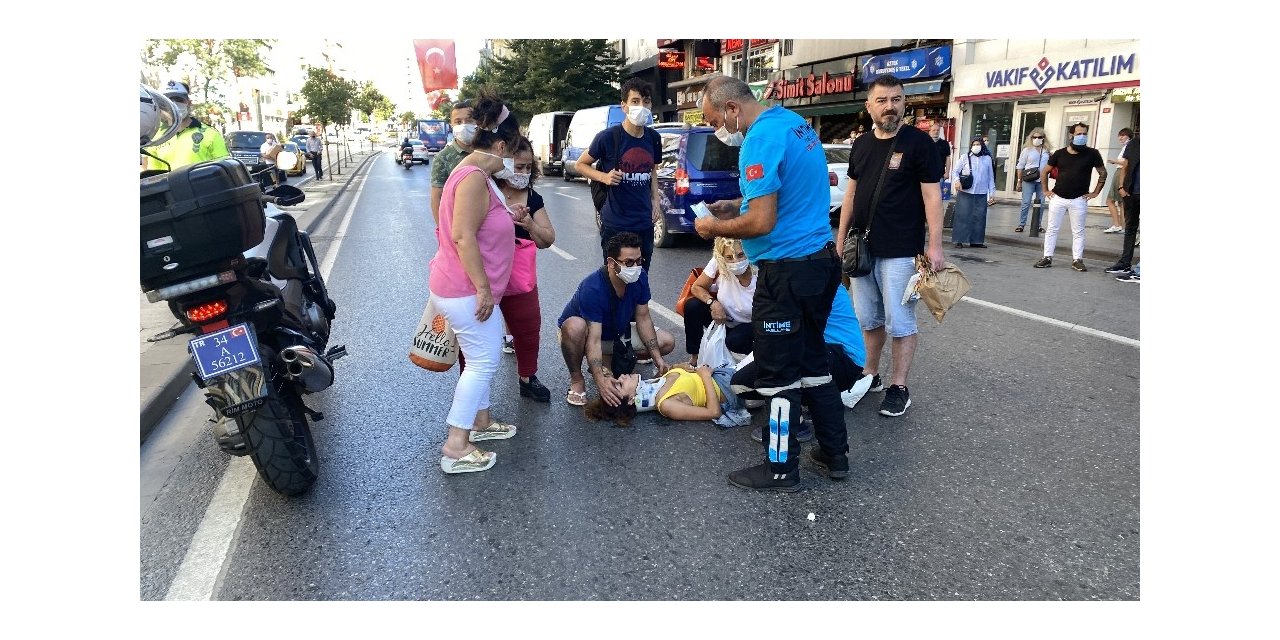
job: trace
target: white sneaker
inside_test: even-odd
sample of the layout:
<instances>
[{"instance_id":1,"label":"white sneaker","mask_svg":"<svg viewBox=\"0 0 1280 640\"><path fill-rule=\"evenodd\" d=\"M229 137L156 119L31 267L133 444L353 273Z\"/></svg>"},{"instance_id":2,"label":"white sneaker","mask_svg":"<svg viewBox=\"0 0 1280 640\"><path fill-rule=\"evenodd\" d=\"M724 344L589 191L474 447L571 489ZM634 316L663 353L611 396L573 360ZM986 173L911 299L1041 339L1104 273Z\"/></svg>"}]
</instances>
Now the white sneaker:
<instances>
[{"instance_id":1,"label":"white sneaker","mask_svg":"<svg viewBox=\"0 0 1280 640\"><path fill-rule=\"evenodd\" d=\"M503 339L503 347L502 349L503 353L511 354L515 353L513 338L513 336L509 335L505 335Z\"/></svg>"},{"instance_id":2,"label":"white sneaker","mask_svg":"<svg viewBox=\"0 0 1280 640\"><path fill-rule=\"evenodd\" d=\"M840 394L842 402L847 408L852 409L870 389L874 376L870 375L865 375L858 379L849 390L843 391Z\"/></svg>"},{"instance_id":3,"label":"white sneaker","mask_svg":"<svg viewBox=\"0 0 1280 640\"><path fill-rule=\"evenodd\" d=\"M1105 233L1109 234L1118 232L1123 231L1123 227L1115 226L1114 225L1103 231Z\"/></svg>"}]
</instances>

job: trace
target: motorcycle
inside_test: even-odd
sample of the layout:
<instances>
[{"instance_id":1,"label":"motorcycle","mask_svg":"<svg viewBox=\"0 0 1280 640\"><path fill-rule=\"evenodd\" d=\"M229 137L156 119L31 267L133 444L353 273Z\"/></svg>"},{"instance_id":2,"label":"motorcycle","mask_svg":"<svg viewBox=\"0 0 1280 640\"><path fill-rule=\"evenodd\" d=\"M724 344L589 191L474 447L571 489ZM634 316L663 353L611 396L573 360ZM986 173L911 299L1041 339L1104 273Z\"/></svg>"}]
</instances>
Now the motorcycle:
<instances>
[{"instance_id":1,"label":"motorcycle","mask_svg":"<svg viewBox=\"0 0 1280 640\"><path fill-rule=\"evenodd\" d=\"M334 362L347 354L345 346L329 346L330 329L338 307L330 298L308 233L299 229L295 219L278 207L301 203L306 195L291 185L272 186L268 172L295 161L289 157L247 168L232 158L205 162L142 178L142 288L150 302L166 302L178 322L173 328L147 339L154 342L192 333L187 346L198 370L191 375L216 413L213 435L219 447L230 455L250 457L264 482L272 489L288 497L305 492L318 478L319 461L308 418L318 422L325 416L307 407L303 397L326 390L334 382Z\"/></svg>"},{"instance_id":2,"label":"motorcycle","mask_svg":"<svg viewBox=\"0 0 1280 640\"><path fill-rule=\"evenodd\" d=\"M406 149L402 151L400 158L400 162L407 170L412 168L414 162L413 159L412 150Z\"/></svg>"}]
</instances>

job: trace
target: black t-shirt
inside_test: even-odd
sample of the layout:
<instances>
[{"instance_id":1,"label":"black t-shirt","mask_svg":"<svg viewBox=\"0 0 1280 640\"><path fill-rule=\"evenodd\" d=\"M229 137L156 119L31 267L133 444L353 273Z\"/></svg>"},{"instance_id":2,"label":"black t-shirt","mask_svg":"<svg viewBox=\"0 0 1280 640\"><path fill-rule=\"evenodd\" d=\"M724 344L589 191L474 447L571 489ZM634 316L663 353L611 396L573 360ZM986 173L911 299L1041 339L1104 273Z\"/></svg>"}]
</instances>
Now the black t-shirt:
<instances>
[{"instance_id":1,"label":"black t-shirt","mask_svg":"<svg viewBox=\"0 0 1280 640\"><path fill-rule=\"evenodd\" d=\"M1054 152L1047 162L1048 167L1058 167L1058 176L1052 191L1055 195L1069 199L1078 198L1090 192L1091 179L1095 173L1094 169L1106 167L1101 154L1094 148L1088 147L1083 151L1072 155L1065 146Z\"/></svg>"},{"instance_id":2,"label":"black t-shirt","mask_svg":"<svg viewBox=\"0 0 1280 640\"><path fill-rule=\"evenodd\" d=\"M896 135L898 141L886 175L886 179L871 229L869 244L871 256L885 258L912 257L924 251L925 214L921 183L938 183L943 169L943 162L933 141L928 135L914 127L902 125ZM879 176L884 166L892 139L881 140L871 133L857 137L852 144L847 176L858 182L854 198L854 216L853 227L865 229L871 217L870 209Z\"/></svg>"},{"instance_id":3,"label":"black t-shirt","mask_svg":"<svg viewBox=\"0 0 1280 640\"><path fill-rule=\"evenodd\" d=\"M527 198L527 205L531 216L538 211L544 208L545 204L544 199L535 190L530 189ZM515 224L515 233L517 237L528 240L533 240L527 229Z\"/></svg>"},{"instance_id":4,"label":"black t-shirt","mask_svg":"<svg viewBox=\"0 0 1280 640\"><path fill-rule=\"evenodd\" d=\"M951 147L947 141L940 138L933 142L943 163L939 166L939 173L940 179L944 176L945 170L946 162L951 153Z\"/></svg>"}]
</instances>

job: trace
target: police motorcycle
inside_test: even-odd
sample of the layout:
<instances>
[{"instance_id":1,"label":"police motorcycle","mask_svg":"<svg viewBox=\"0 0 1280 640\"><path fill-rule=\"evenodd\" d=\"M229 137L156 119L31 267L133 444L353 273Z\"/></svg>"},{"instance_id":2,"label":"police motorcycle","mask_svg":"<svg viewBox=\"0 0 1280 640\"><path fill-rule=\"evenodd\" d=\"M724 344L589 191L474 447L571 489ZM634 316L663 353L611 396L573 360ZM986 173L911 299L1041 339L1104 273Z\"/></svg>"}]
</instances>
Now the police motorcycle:
<instances>
[{"instance_id":1,"label":"police motorcycle","mask_svg":"<svg viewBox=\"0 0 1280 640\"><path fill-rule=\"evenodd\" d=\"M216 414L212 433L219 447L230 455L250 457L263 481L276 492L291 496L305 492L317 480L319 461L308 419L319 422L324 415L307 408L303 397L326 390L334 381L333 362L346 355L345 346L327 346L337 306L329 296L308 234L299 229L294 218L277 207L298 204L306 196L290 185L271 186L268 172L294 163L293 153L282 152L274 164L260 163L249 168L231 157L163 171L144 171L140 183L141 233L141 285L150 303L165 301L178 322L172 328L147 339L154 342L189 334L188 350L198 370L192 376ZM178 134L185 113L160 93L140 84L142 153Z\"/></svg>"}]
</instances>

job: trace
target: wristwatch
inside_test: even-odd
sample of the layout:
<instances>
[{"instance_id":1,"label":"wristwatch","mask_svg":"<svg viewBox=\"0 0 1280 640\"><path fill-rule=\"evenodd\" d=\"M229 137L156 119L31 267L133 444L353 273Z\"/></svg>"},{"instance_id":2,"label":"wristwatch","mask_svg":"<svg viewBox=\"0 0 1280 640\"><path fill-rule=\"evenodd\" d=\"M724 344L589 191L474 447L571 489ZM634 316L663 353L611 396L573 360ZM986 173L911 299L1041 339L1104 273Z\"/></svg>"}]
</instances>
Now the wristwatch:
<instances>
[{"instance_id":1,"label":"wristwatch","mask_svg":"<svg viewBox=\"0 0 1280 640\"><path fill-rule=\"evenodd\" d=\"M715 300L715 298L709 296L707 300L706 301L707 306L709 307Z\"/></svg>"}]
</instances>

